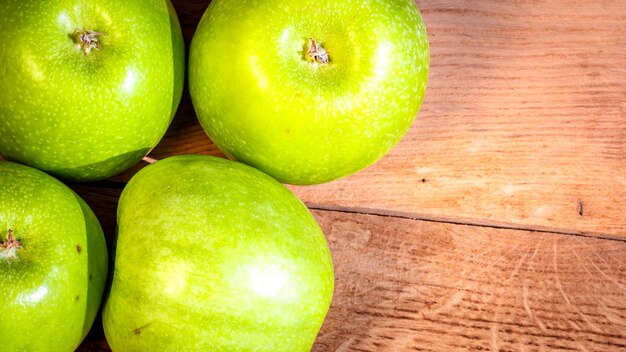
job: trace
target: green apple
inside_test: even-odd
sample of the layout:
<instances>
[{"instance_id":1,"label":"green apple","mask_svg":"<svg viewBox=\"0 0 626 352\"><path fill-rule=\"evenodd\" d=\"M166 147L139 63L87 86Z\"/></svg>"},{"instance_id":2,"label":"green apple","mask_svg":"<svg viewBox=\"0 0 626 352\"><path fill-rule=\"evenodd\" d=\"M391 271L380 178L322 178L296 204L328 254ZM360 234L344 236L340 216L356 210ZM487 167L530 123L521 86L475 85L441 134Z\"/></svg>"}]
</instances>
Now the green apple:
<instances>
[{"instance_id":1,"label":"green apple","mask_svg":"<svg viewBox=\"0 0 626 352\"><path fill-rule=\"evenodd\" d=\"M52 177L36 169L6 161L0 162L0 350L9 352L20 351L70 352L75 350L88 332L99 308L107 275L107 252L104 237L98 220L84 201L66 186Z\"/></svg>"},{"instance_id":2,"label":"green apple","mask_svg":"<svg viewBox=\"0 0 626 352\"><path fill-rule=\"evenodd\" d=\"M429 67L429 51L426 30L420 14L412 0L291 0L265 0L257 1L215 0L210 3L193 37L189 56L189 87L194 108L203 127L215 144L229 157L256 167L283 182L295 184L316 184L346 176L364 168L378 160L398 142L410 127L423 100Z\"/></svg>"},{"instance_id":3,"label":"green apple","mask_svg":"<svg viewBox=\"0 0 626 352\"><path fill-rule=\"evenodd\" d=\"M261 172L243 164L209 156L187 155L167 158L144 168L133 177L124 190L119 201L115 269L110 294L103 310L103 324L106 338L113 352L128 351L310 351L329 307L334 285L334 274L328 246L322 231L306 207L288 190L275 180Z\"/></svg>"},{"instance_id":4,"label":"green apple","mask_svg":"<svg viewBox=\"0 0 626 352\"><path fill-rule=\"evenodd\" d=\"M0 154L6 158L44 170L63 178L85 181L105 178L121 172L140 161L162 138L176 110L181 97L184 75L184 46L180 27L174 10L168 0L1 0L0 5L0 93Z\"/></svg>"}]
</instances>

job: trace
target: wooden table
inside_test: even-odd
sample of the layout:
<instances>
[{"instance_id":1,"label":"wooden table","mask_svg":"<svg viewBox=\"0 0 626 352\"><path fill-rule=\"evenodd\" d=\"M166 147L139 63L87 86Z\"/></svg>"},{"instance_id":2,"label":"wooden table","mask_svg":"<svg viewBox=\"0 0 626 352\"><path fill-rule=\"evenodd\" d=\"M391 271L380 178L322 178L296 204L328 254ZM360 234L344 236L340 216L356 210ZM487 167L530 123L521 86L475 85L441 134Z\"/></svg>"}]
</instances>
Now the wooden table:
<instances>
[{"instance_id":1,"label":"wooden table","mask_svg":"<svg viewBox=\"0 0 626 352\"><path fill-rule=\"evenodd\" d=\"M527 351L569 350L584 351L626 351L626 2L622 0L522 1L469 1L419 0L430 38L432 67L426 96L421 112L405 139L379 163L356 175L326 185L290 188L310 207L328 237L335 263L336 291L330 311L314 347L314 351L452 351L456 350ZM169 131L150 156L158 159L181 153L220 154L198 125L187 94ZM96 211L110 240L114 234L116 201L124 184L143 164L109 181L73 186ZM188 44L208 0L174 1ZM79 351L108 351L99 321Z\"/></svg>"}]
</instances>

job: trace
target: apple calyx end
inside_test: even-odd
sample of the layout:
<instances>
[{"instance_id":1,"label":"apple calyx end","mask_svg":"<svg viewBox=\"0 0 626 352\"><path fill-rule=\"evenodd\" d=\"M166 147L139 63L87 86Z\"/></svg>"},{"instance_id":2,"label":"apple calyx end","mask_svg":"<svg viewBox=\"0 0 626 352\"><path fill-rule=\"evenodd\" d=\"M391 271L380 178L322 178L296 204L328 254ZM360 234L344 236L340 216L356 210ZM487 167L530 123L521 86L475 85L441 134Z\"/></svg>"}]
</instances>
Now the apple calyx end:
<instances>
[{"instance_id":1,"label":"apple calyx end","mask_svg":"<svg viewBox=\"0 0 626 352\"><path fill-rule=\"evenodd\" d=\"M15 238L12 229L8 229L8 235L6 241L0 244L0 258L11 259L17 259L17 249L22 248L22 244L17 240Z\"/></svg>"},{"instance_id":2,"label":"apple calyx end","mask_svg":"<svg viewBox=\"0 0 626 352\"><path fill-rule=\"evenodd\" d=\"M321 43L317 43L314 38L309 38L309 43L308 47L307 58L311 61L316 62L322 65L327 65L330 60L327 52L321 45Z\"/></svg>"},{"instance_id":3,"label":"apple calyx end","mask_svg":"<svg viewBox=\"0 0 626 352\"><path fill-rule=\"evenodd\" d=\"M96 31L89 30L76 29L74 32L74 39L77 46L79 48L87 55L89 55L93 49L98 50L100 49L99 39L98 37L104 34Z\"/></svg>"}]
</instances>

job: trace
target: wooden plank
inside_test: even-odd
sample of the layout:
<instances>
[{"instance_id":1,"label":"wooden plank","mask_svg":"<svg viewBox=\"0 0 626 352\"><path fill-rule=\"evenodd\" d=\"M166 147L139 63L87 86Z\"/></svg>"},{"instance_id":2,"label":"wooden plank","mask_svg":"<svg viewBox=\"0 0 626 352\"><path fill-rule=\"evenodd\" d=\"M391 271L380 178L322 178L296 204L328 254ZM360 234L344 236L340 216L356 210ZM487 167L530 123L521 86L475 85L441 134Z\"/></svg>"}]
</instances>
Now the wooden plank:
<instances>
[{"instance_id":1,"label":"wooden plank","mask_svg":"<svg viewBox=\"0 0 626 352\"><path fill-rule=\"evenodd\" d=\"M314 351L449 351L462 350L521 351L552 350L615 351L626 348L626 242L565 235L419 221L367 215L317 211L316 216L330 241L336 272L336 292L331 310L315 347Z\"/></svg>"},{"instance_id":2,"label":"wooden plank","mask_svg":"<svg viewBox=\"0 0 626 352\"><path fill-rule=\"evenodd\" d=\"M626 349L626 242L588 237L452 224L322 210L313 210L314 214L328 238L336 272L336 291L331 308L313 351L449 351L453 350L532 351L550 350L611 351ZM101 220L110 239L115 227L115 206L120 190L76 186L78 191L94 209ZM79 350L85 352L108 351L100 325L96 325Z\"/></svg>"}]
</instances>

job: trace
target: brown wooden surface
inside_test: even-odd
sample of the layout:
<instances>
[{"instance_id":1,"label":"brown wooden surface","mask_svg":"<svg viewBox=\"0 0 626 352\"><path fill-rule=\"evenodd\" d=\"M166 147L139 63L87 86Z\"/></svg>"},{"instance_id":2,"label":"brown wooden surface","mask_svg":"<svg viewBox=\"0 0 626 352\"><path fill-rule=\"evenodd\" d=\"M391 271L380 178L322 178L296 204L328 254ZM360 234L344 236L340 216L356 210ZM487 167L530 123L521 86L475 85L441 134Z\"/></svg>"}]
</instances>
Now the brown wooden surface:
<instances>
[{"instance_id":1,"label":"brown wooden surface","mask_svg":"<svg viewBox=\"0 0 626 352\"><path fill-rule=\"evenodd\" d=\"M291 188L310 206L329 239L336 270L336 295L314 351L445 351L468 350L513 351L621 351L626 349L626 1L478 1L418 0L430 35L432 68L426 98L420 114L406 138L382 161L355 176L320 186ZM199 127L187 95L169 131L150 156L158 159L180 153L221 154ZM115 230L115 206L123 185L142 164L107 182L73 186L96 211L110 240ZM209 0L174 1L188 42ZM79 351L109 351L98 322Z\"/></svg>"}]
</instances>

